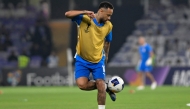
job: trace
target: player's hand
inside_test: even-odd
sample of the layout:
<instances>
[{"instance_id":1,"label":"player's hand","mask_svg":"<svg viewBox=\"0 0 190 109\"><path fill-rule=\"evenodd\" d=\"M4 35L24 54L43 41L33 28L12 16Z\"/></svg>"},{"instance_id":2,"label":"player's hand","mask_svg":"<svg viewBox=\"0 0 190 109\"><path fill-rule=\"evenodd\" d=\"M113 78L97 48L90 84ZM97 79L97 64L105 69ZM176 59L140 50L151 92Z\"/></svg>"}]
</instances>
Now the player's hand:
<instances>
[{"instance_id":1,"label":"player's hand","mask_svg":"<svg viewBox=\"0 0 190 109\"><path fill-rule=\"evenodd\" d=\"M95 15L93 11L89 11L85 10L84 13L89 17L92 19L93 18L95 18Z\"/></svg>"},{"instance_id":2,"label":"player's hand","mask_svg":"<svg viewBox=\"0 0 190 109\"><path fill-rule=\"evenodd\" d=\"M146 60L146 65L148 66L152 65L152 58L148 58L147 62Z\"/></svg>"}]
</instances>

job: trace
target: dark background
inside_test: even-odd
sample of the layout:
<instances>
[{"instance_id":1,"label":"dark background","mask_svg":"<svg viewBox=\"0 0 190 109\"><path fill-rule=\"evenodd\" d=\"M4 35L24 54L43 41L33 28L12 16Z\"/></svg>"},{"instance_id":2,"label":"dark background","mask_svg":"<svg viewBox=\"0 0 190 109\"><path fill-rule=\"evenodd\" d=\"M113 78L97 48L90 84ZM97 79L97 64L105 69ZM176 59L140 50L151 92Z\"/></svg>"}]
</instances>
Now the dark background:
<instances>
[{"instance_id":1,"label":"dark background","mask_svg":"<svg viewBox=\"0 0 190 109\"><path fill-rule=\"evenodd\" d=\"M113 40L111 44L109 59L111 59L113 56L119 49L125 41L127 36L130 35L135 28L135 21L136 21L141 18L144 13L143 12L143 7L140 3L140 0L128 0L122 1L122 5L118 7L115 0L109 0L114 6L115 7L113 17L112 15L111 21L113 25ZM76 0L76 5L77 3L76 9L79 10L93 10L91 11L97 12L98 8L98 6L96 7L93 6L92 1L82 0ZM74 55L76 51L75 49L77 41L77 27L75 23L73 23L71 28L70 41L70 46L72 50L73 55ZM98 3L99 4L102 0L99 0ZM66 9L62 9L64 10L63 13L67 10ZM65 1L64 3L66 3Z\"/></svg>"}]
</instances>

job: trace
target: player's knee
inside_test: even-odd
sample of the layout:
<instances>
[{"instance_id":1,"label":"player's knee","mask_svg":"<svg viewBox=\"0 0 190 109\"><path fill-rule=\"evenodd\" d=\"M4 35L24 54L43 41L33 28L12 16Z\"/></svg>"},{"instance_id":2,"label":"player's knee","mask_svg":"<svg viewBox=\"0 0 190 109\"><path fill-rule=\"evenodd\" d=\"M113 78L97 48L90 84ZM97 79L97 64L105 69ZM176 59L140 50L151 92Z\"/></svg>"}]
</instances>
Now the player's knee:
<instances>
[{"instance_id":1,"label":"player's knee","mask_svg":"<svg viewBox=\"0 0 190 109\"><path fill-rule=\"evenodd\" d=\"M85 90L87 87L87 83L85 82L81 82L77 81L78 88L79 87L81 90Z\"/></svg>"},{"instance_id":2,"label":"player's knee","mask_svg":"<svg viewBox=\"0 0 190 109\"><path fill-rule=\"evenodd\" d=\"M81 90L85 90L87 87L87 85L85 84L77 84L78 86Z\"/></svg>"},{"instance_id":3,"label":"player's knee","mask_svg":"<svg viewBox=\"0 0 190 109\"><path fill-rule=\"evenodd\" d=\"M84 85L79 85L81 86L77 86L82 90L86 90L88 88Z\"/></svg>"},{"instance_id":4,"label":"player's knee","mask_svg":"<svg viewBox=\"0 0 190 109\"><path fill-rule=\"evenodd\" d=\"M89 79L84 78L80 78L76 80L76 83L78 87L82 90L85 90L87 88L88 80Z\"/></svg>"},{"instance_id":5,"label":"player's knee","mask_svg":"<svg viewBox=\"0 0 190 109\"><path fill-rule=\"evenodd\" d=\"M104 92L105 90L105 82L102 80L97 80L96 83L97 88L99 92Z\"/></svg>"}]
</instances>

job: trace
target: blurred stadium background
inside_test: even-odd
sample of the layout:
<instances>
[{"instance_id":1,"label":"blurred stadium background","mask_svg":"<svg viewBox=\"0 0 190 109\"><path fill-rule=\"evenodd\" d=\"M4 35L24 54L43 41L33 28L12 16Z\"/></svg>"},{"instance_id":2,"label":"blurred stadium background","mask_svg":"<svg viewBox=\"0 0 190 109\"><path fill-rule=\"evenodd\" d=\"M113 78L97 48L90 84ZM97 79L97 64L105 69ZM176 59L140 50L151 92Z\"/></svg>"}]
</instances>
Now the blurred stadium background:
<instances>
[{"instance_id":1,"label":"blurred stadium background","mask_svg":"<svg viewBox=\"0 0 190 109\"><path fill-rule=\"evenodd\" d=\"M15 86L74 86L74 81L73 76L74 70L73 57L75 53L75 47L77 40L77 31L76 24L65 18L64 13L69 10L74 9L83 10L83 9L95 11L96 13L98 4L103 0L0 0L0 96L1 101L3 108L10 109L31 109L36 108L33 104L35 104L41 109L55 108L55 103L58 109L65 106L77 106L63 109L82 109L79 104L82 104L87 101L82 101L78 98L84 97L78 94L78 93L82 93L75 87L72 89L76 90L77 94L71 89L64 88L64 92L60 87L16 87ZM190 72L190 0L107 0L115 6L114 13L111 19L114 26L113 31L113 39L111 46L107 68L107 78L117 75L123 78L126 85L135 86L141 84L136 72L135 68L139 59L138 50L137 37L143 35L146 39L153 47L156 57L155 66L152 72L159 86L163 86L163 88L158 88L156 93L150 91L140 92L136 95L125 95L126 91L121 92L122 94L117 97L123 100L114 105L108 100L108 107L111 109L125 109L125 99L130 109L134 107L140 109L160 109L186 109L180 107L189 100ZM32 104L23 105L23 108L19 107L19 103L28 101L28 99L31 99ZM87 98L92 106L92 107L96 107L95 103L92 104L90 101L95 100L95 93L94 98ZM149 101L138 101L142 97L146 97ZM150 84L150 80L145 80L146 84ZM75 96L77 97L76 101L71 101ZM48 107L44 107L45 103L49 103ZM4 96L1 96L3 92L8 93ZM123 90L130 90L130 87L127 87ZM45 101L53 98L54 101ZM3 86L14 86L13 88ZM155 104L155 100L160 101ZM179 103L181 105L171 105ZM95 92L89 92L88 94L94 93ZM117 106L122 108L114 108ZM10 102L10 105L5 103ZM176 87L178 86L185 86L183 87ZM67 96L73 94L74 96ZM175 88L170 86L176 86ZM59 95L65 95L63 97ZM76 104L79 100L80 102ZM169 108L164 108L165 106Z\"/></svg>"},{"instance_id":2,"label":"blurred stadium background","mask_svg":"<svg viewBox=\"0 0 190 109\"><path fill-rule=\"evenodd\" d=\"M57 85L55 84L64 85L73 85L73 57L75 53L76 38L77 34L76 25L69 20L65 18L64 14L67 10L76 9L81 9L79 10L87 9L96 12L98 4L103 0L42 0L0 0L0 65L1 77L0 82L2 86L13 85ZM190 1L188 0L108 0L115 6L114 13L111 20L114 26L113 31L113 39L109 56L109 62L107 68L107 74L108 78L114 75L118 75L124 78L126 84L135 85L139 85L139 80L135 72L135 67L139 58L137 48L138 48L137 39L138 36L143 35L153 47L156 55L156 65L153 71L153 73L159 85L167 84L172 85L178 85L189 86L190 84L190 37L189 38L190 30L190 7L189 9Z\"/></svg>"}]
</instances>

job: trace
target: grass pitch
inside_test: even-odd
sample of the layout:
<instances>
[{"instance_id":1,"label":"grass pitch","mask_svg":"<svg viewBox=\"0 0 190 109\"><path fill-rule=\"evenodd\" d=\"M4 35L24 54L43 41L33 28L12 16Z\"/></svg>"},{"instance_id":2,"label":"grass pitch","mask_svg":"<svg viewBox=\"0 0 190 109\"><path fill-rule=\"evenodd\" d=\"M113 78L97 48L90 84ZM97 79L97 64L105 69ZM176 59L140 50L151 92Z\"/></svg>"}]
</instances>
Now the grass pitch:
<instances>
[{"instance_id":1,"label":"grass pitch","mask_svg":"<svg viewBox=\"0 0 190 109\"><path fill-rule=\"evenodd\" d=\"M70 88L72 87L0 87L1 92L0 97L0 109L97 109L96 96L97 91L89 91L87 92L79 90L77 87ZM146 87L146 89L142 91L137 91L134 93L129 93L131 89L136 89L133 87L125 87L123 91L117 94L117 98L116 102L112 102L108 95L107 96L107 100L106 109L190 109L190 107L186 106L187 103L190 103L190 87L180 87L162 86L164 87L159 87L155 90L151 91L149 87Z\"/></svg>"}]
</instances>

